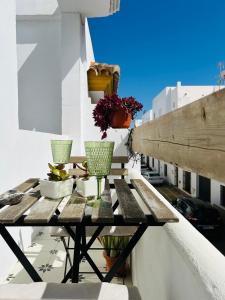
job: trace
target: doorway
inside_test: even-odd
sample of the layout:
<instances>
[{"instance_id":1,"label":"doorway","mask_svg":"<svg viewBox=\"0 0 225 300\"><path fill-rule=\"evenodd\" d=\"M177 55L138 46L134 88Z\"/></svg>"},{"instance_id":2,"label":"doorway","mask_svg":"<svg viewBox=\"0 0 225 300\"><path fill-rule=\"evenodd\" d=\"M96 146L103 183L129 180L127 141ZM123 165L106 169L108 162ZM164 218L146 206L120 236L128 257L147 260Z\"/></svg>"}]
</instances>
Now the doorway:
<instances>
[{"instance_id":1,"label":"doorway","mask_svg":"<svg viewBox=\"0 0 225 300\"><path fill-rule=\"evenodd\" d=\"M202 176L199 176L199 199L204 200L202 201L210 202L211 198L211 183L210 179Z\"/></svg>"},{"instance_id":2,"label":"doorway","mask_svg":"<svg viewBox=\"0 0 225 300\"><path fill-rule=\"evenodd\" d=\"M175 167L174 170L174 184L177 188L178 186L178 167Z\"/></svg>"},{"instance_id":3,"label":"doorway","mask_svg":"<svg viewBox=\"0 0 225 300\"><path fill-rule=\"evenodd\" d=\"M164 177L167 177L168 172L167 171L167 164L164 164Z\"/></svg>"},{"instance_id":4,"label":"doorway","mask_svg":"<svg viewBox=\"0 0 225 300\"><path fill-rule=\"evenodd\" d=\"M221 185L220 186L220 204L223 206L225 206L225 186Z\"/></svg>"},{"instance_id":5,"label":"doorway","mask_svg":"<svg viewBox=\"0 0 225 300\"><path fill-rule=\"evenodd\" d=\"M183 171L183 189L190 194L191 194L191 172L185 171Z\"/></svg>"}]
</instances>

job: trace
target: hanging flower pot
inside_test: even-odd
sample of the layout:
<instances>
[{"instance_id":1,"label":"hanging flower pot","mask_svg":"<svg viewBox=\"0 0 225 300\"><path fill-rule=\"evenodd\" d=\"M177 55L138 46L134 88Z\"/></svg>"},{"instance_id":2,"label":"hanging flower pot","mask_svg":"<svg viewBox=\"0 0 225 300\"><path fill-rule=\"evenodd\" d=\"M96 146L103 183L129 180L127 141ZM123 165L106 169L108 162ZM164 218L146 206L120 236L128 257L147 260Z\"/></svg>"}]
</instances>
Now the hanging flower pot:
<instances>
[{"instance_id":1,"label":"hanging flower pot","mask_svg":"<svg viewBox=\"0 0 225 300\"><path fill-rule=\"evenodd\" d=\"M58 163L62 164L63 163L68 163L70 158L72 146L72 140L51 140L51 148L52 150L53 162L57 164Z\"/></svg>"},{"instance_id":2,"label":"hanging flower pot","mask_svg":"<svg viewBox=\"0 0 225 300\"><path fill-rule=\"evenodd\" d=\"M124 110L117 110L119 111L115 111L112 117L112 125L111 123L112 128L129 128L131 123L132 115L131 113L128 113Z\"/></svg>"},{"instance_id":3,"label":"hanging flower pot","mask_svg":"<svg viewBox=\"0 0 225 300\"><path fill-rule=\"evenodd\" d=\"M96 106L93 111L94 124L99 127L102 134L102 139L107 138L107 131L110 127L115 128L130 128L131 119L133 120L138 111L142 111L143 105L137 101L136 101L134 97L130 97L120 98L118 95L114 94L110 96L106 96L99 100Z\"/></svg>"}]
</instances>

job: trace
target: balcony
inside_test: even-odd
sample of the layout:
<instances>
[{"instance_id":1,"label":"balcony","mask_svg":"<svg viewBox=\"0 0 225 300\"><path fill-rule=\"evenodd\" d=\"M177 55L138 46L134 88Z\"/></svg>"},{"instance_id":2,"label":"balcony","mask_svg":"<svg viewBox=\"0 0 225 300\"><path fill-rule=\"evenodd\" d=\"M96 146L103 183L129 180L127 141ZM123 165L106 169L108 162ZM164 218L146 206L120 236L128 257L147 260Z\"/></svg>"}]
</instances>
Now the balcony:
<instances>
[{"instance_id":1,"label":"balcony","mask_svg":"<svg viewBox=\"0 0 225 300\"><path fill-rule=\"evenodd\" d=\"M99 139L99 130L95 128L91 117L93 106L88 95L87 78L87 70L94 57L86 15L109 15L113 9L110 5L101 7L100 13L96 6L91 13L85 10L68 12L70 5L61 13L60 18L51 13L23 12L19 14L16 27L15 5L13 1L3 0L0 4L0 35L5 42L0 49L0 76L2 84L0 91L0 98L5 100L1 107L0 116L0 133L2 146L0 150L2 176L0 191L2 193L29 177L45 177L47 163L52 160L49 143L50 139L67 138L75 139L74 155L84 155L83 141L93 139ZM149 228L134 249L131 256L130 274L124 279L115 279L115 283L137 286L143 300L155 299L160 300L198 299L203 300L216 300L225 298L225 287L223 276L225 265L224 256L175 210L154 187L141 176L139 163L133 164L132 160L126 167L128 171L127 181L133 178L141 178L149 188L179 219L179 223ZM223 145L224 120L224 92L220 92L219 97L213 96L195 103L198 108L200 122L204 124L210 115L210 111L214 114L215 126L218 130L216 135L212 127L203 128L204 140L198 138L198 130L194 131L191 142L188 138L188 128L182 131L180 126L174 126L175 119L181 121L188 111L175 110L176 118L169 116L141 126L135 129L134 148L138 152L154 156L195 170L202 174L206 174L224 182L223 147L212 149L216 165L209 168L212 156L205 155L209 143ZM50 237L48 230L30 227L22 228L18 227L9 229L14 239L46 282L57 282L64 270L65 260L65 251L58 239ZM27 283L31 281L0 237L0 247L1 251L0 270L1 283ZM116 141L115 154L121 156L127 155L124 145L127 139L127 130L110 129L109 138ZM80 282L96 282L96 277L90 274L85 277L81 272ZM101 253L95 253L100 269L104 268ZM202 154L208 164L198 156L194 156L189 149L193 149L194 153ZM84 260L81 264L81 270L90 271ZM168 138L168 131L176 127L177 131ZM189 110L189 115L193 116L193 107L185 107ZM26 109L27 105L34 106L36 110ZM44 52L48 60L40 60ZM207 110L206 103L210 104L213 109ZM174 145L166 149L165 143ZM177 153L177 143L181 147ZM49 43L51 37L55 44ZM18 47L16 47L16 29ZM65 35L60 35L61 29Z\"/></svg>"}]
</instances>

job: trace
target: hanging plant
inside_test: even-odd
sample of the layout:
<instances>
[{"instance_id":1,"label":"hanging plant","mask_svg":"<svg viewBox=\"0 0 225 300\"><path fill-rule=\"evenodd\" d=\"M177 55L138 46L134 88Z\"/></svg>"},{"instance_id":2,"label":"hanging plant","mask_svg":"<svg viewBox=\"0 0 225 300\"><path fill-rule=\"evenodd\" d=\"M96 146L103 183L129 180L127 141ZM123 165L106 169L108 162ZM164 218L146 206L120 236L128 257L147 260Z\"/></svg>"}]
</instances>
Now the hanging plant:
<instances>
[{"instance_id":1,"label":"hanging plant","mask_svg":"<svg viewBox=\"0 0 225 300\"><path fill-rule=\"evenodd\" d=\"M129 130L128 138L126 143L125 144L126 148L127 146L127 151L129 159L129 160L132 159L133 161L133 167L134 165L134 164L138 162L141 158L141 157L140 153L135 152L133 148L133 134L134 130L133 128Z\"/></svg>"},{"instance_id":2,"label":"hanging plant","mask_svg":"<svg viewBox=\"0 0 225 300\"><path fill-rule=\"evenodd\" d=\"M100 127L100 131L103 133L101 138L103 139L107 137L107 131L110 127L117 128L129 128L130 124L129 119L130 121L134 119L137 112L141 111L144 106L140 103L133 97L120 98L118 95L114 94L111 96L106 96L98 101L97 105L93 111L93 117L95 122L95 126ZM118 126L118 118L120 122Z\"/></svg>"}]
</instances>

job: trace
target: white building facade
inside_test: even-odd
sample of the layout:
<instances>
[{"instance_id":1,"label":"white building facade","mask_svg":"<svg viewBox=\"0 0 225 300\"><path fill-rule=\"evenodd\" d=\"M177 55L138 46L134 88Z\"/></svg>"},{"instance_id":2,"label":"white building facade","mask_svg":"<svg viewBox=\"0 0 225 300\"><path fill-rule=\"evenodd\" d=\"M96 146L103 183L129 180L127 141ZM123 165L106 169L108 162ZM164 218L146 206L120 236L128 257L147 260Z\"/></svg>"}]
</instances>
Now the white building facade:
<instances>
[{"instance_id":1,"label":"white building facade","mask_svg":"<svg viewBox=\"0 0 225 300\"><path fill-rule=\"evenodd\" d=\"M215 180L209 179L192 172L187 171L163 161L151 157L148 159L150 167L158 171L161 175L165 177L169 184L175 185L180 189L191 195L193 197L198 197L203 200L219 205L225 205L225 189L223 184ZM220 86L182 86L180 81L175 87L166 87L152 100L152 109L144 115L152 115L148 120L153 120L163 115L183 106L191 103L214 92L219 90Z\"/></svg>"}]
</instances>

